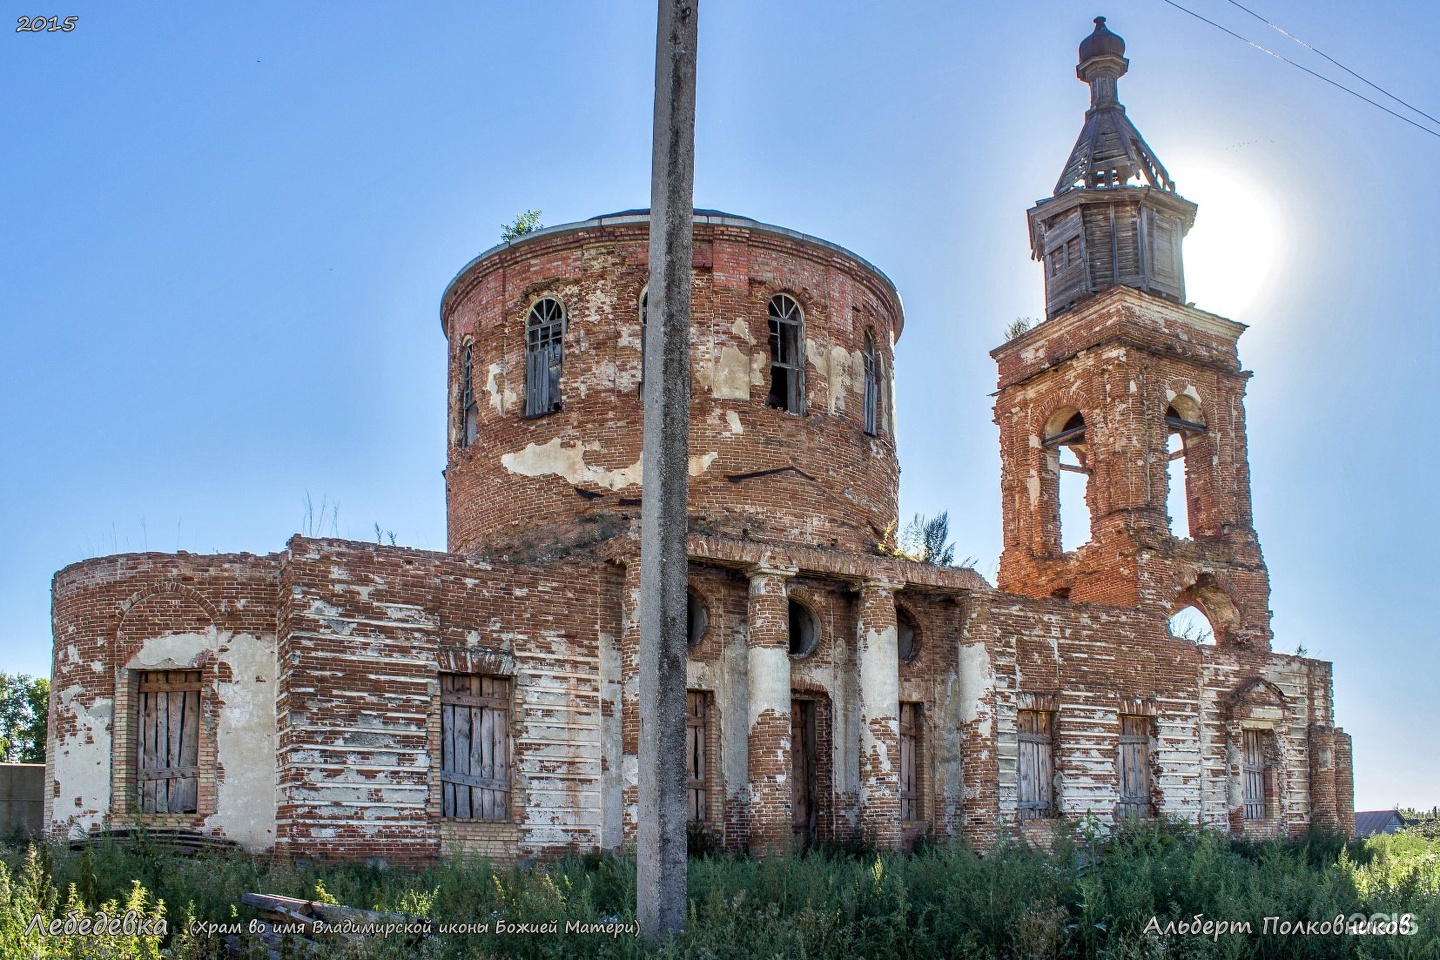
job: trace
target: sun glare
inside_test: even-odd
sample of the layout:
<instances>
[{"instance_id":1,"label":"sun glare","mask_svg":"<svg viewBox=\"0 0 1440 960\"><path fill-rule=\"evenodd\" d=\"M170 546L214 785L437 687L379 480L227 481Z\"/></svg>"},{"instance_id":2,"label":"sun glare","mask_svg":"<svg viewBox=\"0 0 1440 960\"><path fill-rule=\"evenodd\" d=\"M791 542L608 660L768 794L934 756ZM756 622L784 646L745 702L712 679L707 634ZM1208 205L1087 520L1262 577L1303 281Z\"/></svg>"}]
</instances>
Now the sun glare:
<instances>
[{"instance_id":1,"label":"sun glare","mask_svg":"<svg viewBox=\"0 0 1440 960\"><path fill-rule=\"evenodd\" d=\"M1187 298L1201 309L1248 323L1247 317L1268 299L1277 281L1284 253L1282 246L1283 228L1277 207L1260 185L1221 167L1196 164L1197 170L1180 185L1181 194L1200 206L1196 222L1184 243Z\"/></svg>"}]
</instances>

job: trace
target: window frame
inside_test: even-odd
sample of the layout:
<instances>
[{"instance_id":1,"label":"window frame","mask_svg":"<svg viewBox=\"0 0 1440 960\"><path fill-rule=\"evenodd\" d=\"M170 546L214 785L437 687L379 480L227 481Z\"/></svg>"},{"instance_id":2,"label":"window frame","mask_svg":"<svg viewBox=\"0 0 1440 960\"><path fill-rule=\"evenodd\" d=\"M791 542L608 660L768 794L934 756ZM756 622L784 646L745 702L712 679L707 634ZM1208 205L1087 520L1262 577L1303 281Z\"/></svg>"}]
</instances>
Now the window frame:
<instances>
[{"instance_id":1,"label":"window frame","mask_svg":"<svg viewBox=\"0 0 1440 960\"><path fill-rule=\"evenodd\" d=\"M778 293L770 298L767 305L770 352L770 386L765 405L796 415L806 415L805 389L805 312L798 299L786 293ZM777 388L777 370L785 373L783 388Z\"/></svg>"},{"instance_id":2,"label":"window frame","mask_svg":"<svg viewBox=\"0 0 1440 960\"><path fill-rule=\"evenodd\" d=\"M1241 790L1243 817L1246 823L1262 822L1270 819L1271 789L1269 772L1268 739L1269 731L1258 729L1242 729L1240 739L1241 761Z\"/></svg>"},{"instance_id":3,"label":"window frame","mask_svg":"<svg viewBox=\"0 0 1440 960\"><path fill-rule=\"evenodd\" d=\"M864 336L864 390L863 431L866 435L877 436L879 432L880 416L880 387L879 360L873 330L867 329Z\"/></svg>"},{"instance_id":4,"label":"window frame","mask_svg":"<svg viewBox=\"0 0 1440 960\"><path fill-rule=\"evenodd\" d=\"M486 673L460 673L442 672L440 676L439 760L437 766L440 794L441 819L457 821L509 822L513 819L514 775L512 725L514 685L513 677ZM466 710L464 769L458 769L461 724L459 710ZM479 756L480 773L475 773L477 732L490 743L489 764L483 749ZM490 776L482 775L488 766Z\"/></svg>"},{"instance_id":5,"label":"window frame","mask_svg":"<svg viewBox=\"0 0 1440 960\"><path fill-rule=\"evenodd\" d=\"M525 330L525 418L534 418L563 410L562 392L565 336L568 323L568 312L560 299L552 295L537 298L527 311Z\"/></svg>"},{"instance_id":6,"label":"window frame","mask_svg":"<svg viewBox=\"0 0 1440 960\"><path fill-rule=\"evenodd\" d=\"M907 701L899 703L899 755L898 759L900 815L902 822L912 823L924 820L923 792L924 730L924 703Z\"/></svg>"},{"instance_id":7,"label":"window frame","mask_svg":"<svg viewBox=\"0 0 1440 960\"><path fill-rule=\"evenodd\" d=\"M1153 778L1151 766L1151 742L1152 718L1144 715L1121 713L1119 717L1119 734L1117 738L1116 768L1118 801L1117 812L1121 818L1148 818L1153 816Z\"/></svg>"},{"instance_id":8,"label":"window frame","mask_svg":"<svg viewBox=\"0 0 1440 960\"><path fill-rule=\"evenodd\" d=\"M203 671L198 669L162 670L136 670L134 722L135 750L135 779L134 784L136 813L145 817L164 815L198 815L201 773L200 750L202 699L204 688ZM161 805L158 794L158 784L165 784L166 801ZM178 722L172 718L177 694L180 711ZM159 754L163 754L164 764L153 763ZM149 789L147 784L157 784L156 789Z\"/></svg>"},{"instance_id":9,"label":"window frame","mask_svg":"<svg viewBox=\"0 0 1440 960\"><path fill-rule=\"evenodd\" d=\"M1020 820L1053 818L1057 815L1054 780L1055 764L1055 712L1049 710L1019 709L1016 716L1017 746L1017 809ZM1026 755L1034 758L1031 762L1032 771L1028 782L1035 795L1027 796Z\"/></svg>"},{"instance_id":10,"label":"window frame","mask_svg":"<svg viewBox=\"0 0 1440 960\"><path fill-rule=\"evenodd\" d=\"M458 402L459 413L458 417L456 442L459 449L466 449L478 439L478 402L474 386L473 355L474 346L473 341L466 341L462 346L460 368L460 392Z\"/></svg>"},{"instance_id":11,"label":"window frame","mask_svg":"<svg viewBox=\"0 0 1440 960\"><path fill-rule=\"evenodd\" d=\"M710 733L711 696L709 691L691 689L686 691L686 796L687 818L689 822L710 823L711 778Z\"/></svg>"}]
</instances>

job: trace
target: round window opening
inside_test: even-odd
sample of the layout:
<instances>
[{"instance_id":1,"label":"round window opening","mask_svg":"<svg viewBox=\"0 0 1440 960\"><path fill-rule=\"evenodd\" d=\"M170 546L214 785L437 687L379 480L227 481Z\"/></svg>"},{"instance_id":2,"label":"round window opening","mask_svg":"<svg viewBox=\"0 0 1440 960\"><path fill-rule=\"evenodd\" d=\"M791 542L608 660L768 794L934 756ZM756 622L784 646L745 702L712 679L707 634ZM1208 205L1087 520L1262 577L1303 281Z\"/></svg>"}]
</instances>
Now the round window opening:
<instances>
[{"instance_id":1,"label":"round window opening","mask_svg":"<svg viewBox=\"0 0 1440 960\"><path fill-rule=\"evenodd\" d=\"M700 643L703 638L708 625L708 613L703 599L693 590L687 590L687 638L689 645L694 646Z\"/></svg>"},{"instance_id":2,"label":"round window opening","mask_svg":"<svg viewBox=\"0 0 1440 960\"><path fill-rule=\"evenodd\" d=\"M815 615L806 606L791 598L789 602L789 651L792 656L802 657L812 653L818 643L819 631Z\"/></svg>"},{"instance_id":3,"label":"round window opening","mask_svg":"<svg viewBox=\"0 0 1440 960\"><path fill-rule=\"evenodd\" d=\"M918 631L914 620L905 612L897 609L897 652L899 660L903 662L909 662L913 660L918 652Z\"/></svg>"}]
</instances>

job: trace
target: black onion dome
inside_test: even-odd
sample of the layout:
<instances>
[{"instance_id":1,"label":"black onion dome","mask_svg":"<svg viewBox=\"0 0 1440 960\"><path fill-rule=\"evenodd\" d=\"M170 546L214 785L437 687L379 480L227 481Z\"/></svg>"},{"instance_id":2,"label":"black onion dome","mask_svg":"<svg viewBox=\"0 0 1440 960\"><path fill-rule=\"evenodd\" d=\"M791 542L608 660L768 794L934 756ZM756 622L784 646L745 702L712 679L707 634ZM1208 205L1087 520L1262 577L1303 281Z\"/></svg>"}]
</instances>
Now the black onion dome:
<instances>
[{"instance_id":1,"label":"black onion dome","mask_svg":"<svg viewBox=\"0 0 1440 960\"><path fill-rule=\"evenodd\" d=\"M1091 58L1108 55L1123 57L1125 52L1125 43L1123 39L1106 28L1105 24L1106 18L1098 15L1094 20L1095 30L1080 43L1079 50L1079 61L1083 63Z\"/></svg>"}]
</instances>

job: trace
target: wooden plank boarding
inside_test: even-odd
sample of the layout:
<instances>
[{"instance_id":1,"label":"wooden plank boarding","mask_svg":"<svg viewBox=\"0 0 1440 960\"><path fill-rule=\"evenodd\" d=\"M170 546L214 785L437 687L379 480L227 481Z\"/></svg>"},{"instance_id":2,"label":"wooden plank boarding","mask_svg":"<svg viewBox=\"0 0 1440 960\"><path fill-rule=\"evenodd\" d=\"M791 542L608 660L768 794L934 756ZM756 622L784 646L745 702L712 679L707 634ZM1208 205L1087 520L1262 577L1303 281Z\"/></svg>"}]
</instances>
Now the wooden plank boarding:
<instances>
[{"instance_id":1,"label":"wooden plank boarding","mask_svg":"<svg viewBox=\"0 0 1440 960\"><path fill-rule=\"evenodd\" d=\"M510 779L508 759L510 678L484 675L441 674L441 796L442 816L453 819L506 820L509 816Z\"/></svg>"},{"instance_id":2,"label":"wooden plank boarding","mask_svg":"<svg viewBox=\"0 0 1440 960\"><path fill-rule=\"evenodd\" d=\"M139 706L137 713L137 776L141 813L195 813L198 809L198 753L201 671L146 671L138 676Z\"/></svg>"}]
</instances>

